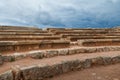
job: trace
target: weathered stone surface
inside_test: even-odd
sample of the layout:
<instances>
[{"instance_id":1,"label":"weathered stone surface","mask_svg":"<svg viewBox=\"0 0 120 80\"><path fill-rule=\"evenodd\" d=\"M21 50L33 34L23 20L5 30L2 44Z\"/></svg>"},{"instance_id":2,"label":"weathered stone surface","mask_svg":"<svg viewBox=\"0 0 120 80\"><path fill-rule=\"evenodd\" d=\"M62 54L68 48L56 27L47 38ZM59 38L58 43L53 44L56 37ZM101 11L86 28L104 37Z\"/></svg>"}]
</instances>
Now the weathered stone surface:
<instances>
[{"instance_id":1,"label":"weathered stone surface","mask_svg":"<svg viewBox=\"0 0 120 80\"><path fill-rule=\"evenodd\" d=\"M92 59L92 63L93 67L95 65L103 65L104 64L103 59L102 57L98 57L96 58L92 58L91 61Z\"/></svg>"},{"instance_id":2,"label":"weathered stone surface","mask_svg":"<svg viewBox=\"0 0 120 80\"><path fill-rule=\"evenodd\" d=\"M70 69L70 70L74 70L72 71L76 70L81 69L81 64L80 60L73 60L72 62L71 60Z\"/></svg>"},{"instance_id":3,"label":"weathered stone surface","mask_svg":"<svg viewBox=\"0 0 120 80\"><path fill-rule=\"evenodd\" d=\"M76 53L76 54L83 53L84 53L84 49L80 48L82 49L78 48L74 48Z\"/></svg>"},{"instance_id":4,"label":"weathered stone surface","mask_svg":"<svg viewBox=\"0 0 120 80\"><path fill-rule=\"evenodd\" d=\"M112 61L111 57L104 57L103 59L104 65L108 65L111 64L111 59Z\"/></svg>"},{"instance_id":5,"label":"weathered stone surface","mask_svg":"<svg viewBox=\"0 0 120 80\"><path fill-rule=\"evenodd\" d=\"M63 73L62 68L62 63L58 63L60 64L55 64L50 67L49 68L49 77L54 77L52 76L58 75Z\"/></svg>"},{"instance_id":6,"label":"weathered stone surface","mask_svg":"<svg viewBox=\"0 0 120 80\"><path fill-rule=\"evenodd\" d=\"M49 77L53 76L52 71L51 73L52 65L51 66L42 64L41 64L39 65L38 66L38 73L36 77L38 76L38 80L39 78L40 80L45 78L49 78Z\"/></svg>"},{"instance_id":7,"label":"weathered stone surface","mask_svg":"<svg viewBox=\"0 0 120 80\"><path fill-rule=\"evenodd\" d=\"M65 73L71 71L72 63L72 61L63 61L62 64L62 69L63 73Z\"/></svg>"},{"instance_id":8,"label":"weathered stone surface","mask_svg":"<svg viewBox=\"0 0 120 80\"><path fill-rule=\"evenodd\" d=\"M112 46L110 45L115 46L116 46L120 45L120 40L119 39L120 37L118 36L82 36L84 37L88 37L90 39L85 39L85 38L82 40L80 40L78 41L79 45L88 46ZM82 37L81 37L81 38L82 38Z\"/></svg>"},{"instance_id":9,"label":"weathered stone surface","mask_svg":"<svg viewBox=\"0 0 120 80\"><path fill-rule=\"evenodd\" d=\"M30 67L25 67L21 68L18 66L17 65L12 67L12 77L14 77L14 80L44 80L46 78L52 77L56 75L64 73L75 70L79 70L92 67L92 66L101 65L109 65L113 63L119 63L120 61L120 56L115 56L117 57L99 57L87 59L69 60L61 62L54 63L50 65L41 64L37 65L29 66ZM10 76L7 74L8 77L7 77L4 75L2 75L2 78L0 74L0 80L2 79L4 80L8 80L6 79Z\"/></svg>"},{"instance_id":10,"label":"weathered stone surface","mask_svg":"<svg viewBox=\"0 0 120 80\"><path fill-rule=\"evenodd\" d=\"M86 53L92 53L96 52L96 48L88 48L87 50L86 48Z\"/></svg>"},{"instance_id":11,"label":"weathered stone surface","mask_svg":"<svg viewBox=\"0 0 120 80\"><path fill-rule=\"evenodd\" d=\"M73 48L71 49L69 49L69 55L76 54L76 50Z\"/></svg>"},{"instance_id":12,"label":"weathered stone surface","mask_svg":"<svg viewBox=\"0 0 120 80\"><path fill-rule=\"evenodd\" d=\"M106 47L104 47L105 52L110 51L110 48Z\"/></svg>"},{"instance_id":13,"label":"weathered stone surface","mask_svg":"<svg viewBox=\"0 0 120 80\"><path fill-rule=\"evenodd\" d=\"M59 49L58 51L58 55L68 55L69 52L68 49Z\"/></svg>"},{"instance_id":14,"label":"weathered stone surface","mask_svg":"<svg viewBox=\"0 0 120 80\"><path fill-rule=\"evenodd\" d=\"M74 61L70 60L72 61L63 61L62 64L62 72L65 73L70 71L79 69L80 67L79 68L80 61L78 60L72 60Z\"/></svg>"},{"instance_id":15,"label":"weathered stone surface","mask_svg":"<svg viewBox=\"0 0 120 80\"><path fill-rule=\"evenodd\" d=\"M24 80L22 74L21 69L20 71L20 66L18 65L13 66L11 67L14 78L14 80Z\"/></svg>"},{"instance_id":16,"label":"weathered stone surface","mask_svg":"<svg viewBox=\"0 0 120 80\"><path fill-rule=\"evenodd\" d=\"M118 57L113 57L112 59L112 63L120 63L120 56L116 56Z\"/></svg>"},{"instance_id":17,"label":"weathered stone surface","mask_svg":"<svg viewBox=\"0 0 120 80\"><path fill-rule=\"evenodd\" d=\"M37 78L39 78L39 76L38 74L42 74L39 72L39 68L36 66L31 66L22 68L21 69L24 80L42 80Z\"/></svg>"},{"instance_id":18,"label":"weathered stone surface","mask_svg":"<svg viewBox=\"0 0 120 80\"><path fill-rule=\"evenodd\" d=\"M82 66L82 68L87 68L91 67L92 63L92 60L91 59L87 59L82 61L81 60Z\"/></svg>"},{"instance_id":19,"label":"weathered stone surface","mask_svg":"<svg viewBox=\"0 0 120 80\"><path fill-rule=\"evenodd\" d=\"M0 74L0 80L13 80L14 79L13 76L12 71L7 71L7 72Z\"/></svg>"},{"instance_id":20,"label":"weathered stone surface","mask_svg":"<svg viewBox=\"0 0 120 80\"><path fill-rule=\"evenodd\" d=\"M15 61L15 56L11 56L13 55L9 56L3 56L3 61L6 62L11 62Z\"/></svg>"},{"instance_id":21,"label":"weathered stone surface","mask_svg":"<svg viewBox=\"0 0 120 80\"><path fill-rule=\"evenodd\" d=\"M30 58L38 59L42 59L44 56L44 52L39 51L37 52L33 52L28 54L28 56L32 57Z\"/></svg>"},{"instance_id":22,"label":"weathered stone surface","mask_svg":"<svg viewBox=\"0 0 120 80\"><path fill-rule=\"evenodd\" d=\"M4 63L3 58L3 57L0 53L0 65L2 65Z\"/></svg>"},{"instance_id":23,"label":"weathered stone surface","mask_svg":"<svg viewBox=\"0 0 120 80\"><path fill-rule=\"evenodd\" d=\"M26 80L43 80L45 78L51 77L55 75L56 74L58 73L52 73L52 71L56 68L51 68L54 66L43 65L39 65L37 66L33 66L20 69L22 70L23 79L24 78Z\"/></svg>"},{"instance_id":24,"label":"weathered stone surface","mask_svg":"<svg viewBox=\"0 0 120 80\"><path fill-rule=\"evenodd\" d=\"M50 50L45 52L46 55L43 56L49 58L51 57L58 56L58 51L56 50Z\"/></svg>"},{"instance_id":25,"label":"weathered stone surface","mask_svg":"<svg viewBox=\"0 0 120 80\"><path fill-rule=\"evenodd\" d=\"M76 49L76 52L79 53L85 53L86 51L86 49L84 48L83 48Z\"/></svg>"},{"instance_id":26,"label":"weathered stone surface","mask_svg":"<svg viewBox=\"0 0 120 80\"><path fill-rule=\"evenodd\" d=\"M17 53L13 55L15 58L15 60L19 60L25 58L26 56L26 54L23 54Z\"/></svg>"}]
</instances>

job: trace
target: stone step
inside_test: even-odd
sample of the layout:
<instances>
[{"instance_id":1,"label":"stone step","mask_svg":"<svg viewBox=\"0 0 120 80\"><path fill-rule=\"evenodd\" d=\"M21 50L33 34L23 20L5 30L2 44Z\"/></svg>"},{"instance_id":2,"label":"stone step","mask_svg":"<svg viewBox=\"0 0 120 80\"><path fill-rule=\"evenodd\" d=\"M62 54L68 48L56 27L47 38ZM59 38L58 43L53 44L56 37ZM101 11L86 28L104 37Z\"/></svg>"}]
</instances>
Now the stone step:
<instances>
[{"instance_id":1,"label":"stone step","mask_svg":"<svg viewBox=\"0 0 120 80\"><path fill-rule=\"evenodd\" d=\"M83 69L85 69L95 66L99 66L104 65L104 66L113 64L120 63L120 52L106 52L108 53L103 52L105 53L101 53L95 54L97 53L87 54L79 54L67 56L61 56L39 60L28 58L13 62L9 63L5 63L4 65L0 67L0 80L14 80L12 79L17 80L23 80L21 79L28 80L42 80L46 78L52 77L60 74L66 73L71 71L75 71Z\"/></svg>"},{"instance_id":2,"label":"stone step","mask_svg":"<svg viewBox=\"0 0 120 80\"><path fill-rule=\"evenodd\" d=\"M87 37L92 36L120 36L120 34L108 33L106 34L61 34L59 35L63 38L72 37L83 37L81 36L85 37L83 36L89 36Z\"/></svg>"},{"instance_id":3,"label":"stone step","mask_svg":"<svg viewBox=\"0 0 120 80\"><path fill-rule=\"evenodd\" d=\"M10 32L0 32L0 36L52 36L54 34L52 33L22 33Z\"/></svg>"},{"instance_id":4,"label":"stone step","mask_svg":"<svg viewBox=\"0 0 120 80\"><path fill-rule=\"evenodd\" d=\"M90 28L91 29L87 29L83 28L85 29L79 28L48 28L45 30L47 30L51 32L60 31L110 31L112 30L108 28L104 29L106 28L100 29L96 29L98 28L94 29Z\"/></svg>"},{"instance_id":5,"label":"stone step","mask_svg":"<svg viewBox=\"0 0 120 80\"><path fill-rule=\"evenodd\" d=\"M120 47L118 46L108 46L104 47L105 46L101 47L79 47L73 48L75 47L71 48L73 47L68 48L50 49L36 50L29 51L25 52L12 52L8 54L1 54L1 56L0 56L2 59L2 60L1 64L5 62L8 62L15 61L29 57L35 59L39 59L50 58L60 56L77 55L75 54L86 54L97 53L95 54L102 52L107 52L105 53L112 51L112 52L115 51L117 52L120 51Z\"/></svg>"},{"instance_id":6,"label":"stone step","mask_svg":"<svg viewBox=\"0 0 120 80\"><path fill-rule=\"evenodd\" d=\"M109 32L104 31L106 32L92 32L94 31L89 32L79 31L57 31L53 33L57 35L62 34L87 34L85 33L90 34L97 34L95 33L99 34L97 33L101 34L105 34Z\"/></svg>"},{"instance_id":7,"label":"stone step","mask_svg":"<svg viewBox=\"0 0 120 80\"><path fill-rule=\"evenodd\" d=\"M75 41L79 40L92 39L120 39L120 36L75 36L71 37L67 37L67 40Z\"/></svg>"},{"instance_id":8,"label":"stone step","mask_svg":"<svg viewBox=\"0 0 120 80\"><path fill-rule=\"evenodd\" d=\"M29 26L30 27L25 26L27 27L19 26L10 26L0 25L0 30L42 30L42 29L35 27L31 27Z\"/></svg>"},{"instance_id":9,"label":"stone step","mask_svg":"<svg viewBox=\"0 0 120 80\"><path fill-rule=\"evenodd\" d=\"M0 30L0 32L13 32L16 33L14 32L19 33L48 33L48 31L42 30Z\"/></svg>"},{"instance_id":10,"label":"stone step","mask_svg":"<svg viewBox=\"0 0 120 80\"><path fill-rule=\"evenodd\" d=\"M120 46L120 39L87 39L85 40L78 40L78 45L81 46L88 46L86 47L90 46L88 47L97 46Z\"/></svg>"},{"instance_id":11,"label":"stone step","mask_svg":"<svg viewBox=\"0 0 120 80\"><path fill-rule=\"evenodd\" d=\"M18 36L14 35L16 36L11 36L7 35L9 36L0 36L0 41L15 41L28 40L60 40L62 38L59 36L22 36L16 35Z\"/></svg>"},{"instance_id":12,"label":"stone step","mask_svg":"<svg viewBox=\"0 0 120 80\"><path fill-rule=\"evenodd\" d=\"M52 49L56 48L54 49L61 48L68 48L70 46L70 42L69 41L61 40L53 40L49 41L51 40L47 41L49 40L45 41L40 41L36 40L38 41L34 40L33 41L29 40L31 41L0 41L0 49L1 53L6 53L10 52L8 53L13 52L20 52L32 50L47 49Z\"/></svg>"}]
</instances>

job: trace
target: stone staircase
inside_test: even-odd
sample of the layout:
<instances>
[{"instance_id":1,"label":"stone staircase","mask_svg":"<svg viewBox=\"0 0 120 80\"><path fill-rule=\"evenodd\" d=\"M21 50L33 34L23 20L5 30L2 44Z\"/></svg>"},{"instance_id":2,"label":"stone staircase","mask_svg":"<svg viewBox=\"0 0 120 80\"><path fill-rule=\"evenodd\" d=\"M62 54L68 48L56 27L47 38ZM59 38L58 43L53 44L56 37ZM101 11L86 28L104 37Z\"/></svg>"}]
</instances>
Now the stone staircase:
<instances>
[{"instance_id":1,"label":"stone staircase","mask_svg":"<svg viewBox=\"0 0 120 80\"><path fill-rule=\"evenodd\" d=\"M120 33L118 28L117 30L113 28L105 29L78 29L54 28L48 28L45 30L40 29L36 28L20 27L0 26L0 53L1 51L0 60L0 80L43 80L48 79L48 80L52 77L62 74L67 74L68 72L81 70L94 67L112 65L120 63L120 44L119 37ZM72 40L68 37L75 37L76 39L77 40ZM113 33L117 33L117 35L113 34L109 34L112 32ZM75 45L72 44L76 43L75 44ZM88 37L90 38L85 38Z\"/></svg>"}]
</instances>

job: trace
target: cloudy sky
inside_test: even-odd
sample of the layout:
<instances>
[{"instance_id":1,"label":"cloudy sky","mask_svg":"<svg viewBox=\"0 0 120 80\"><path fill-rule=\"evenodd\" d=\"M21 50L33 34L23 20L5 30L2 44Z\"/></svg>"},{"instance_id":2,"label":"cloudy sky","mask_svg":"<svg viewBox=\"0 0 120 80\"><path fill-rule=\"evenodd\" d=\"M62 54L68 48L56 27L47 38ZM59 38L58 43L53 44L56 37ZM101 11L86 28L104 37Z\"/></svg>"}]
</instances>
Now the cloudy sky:
<instances>
[{"instance_id":1,"label":"cloudy sky","mask_svg":"<svg viewBox=\"0 0 120 80\"><path fill-rule=\"evenodd\" d=\"M5 25L21 25L30 26L47 27L51 27L49 26L56 27L79 27L83 28L84 27L111 27L120 25L120 0L0 0L0 24Z\"/></svg>"}]
</instances>

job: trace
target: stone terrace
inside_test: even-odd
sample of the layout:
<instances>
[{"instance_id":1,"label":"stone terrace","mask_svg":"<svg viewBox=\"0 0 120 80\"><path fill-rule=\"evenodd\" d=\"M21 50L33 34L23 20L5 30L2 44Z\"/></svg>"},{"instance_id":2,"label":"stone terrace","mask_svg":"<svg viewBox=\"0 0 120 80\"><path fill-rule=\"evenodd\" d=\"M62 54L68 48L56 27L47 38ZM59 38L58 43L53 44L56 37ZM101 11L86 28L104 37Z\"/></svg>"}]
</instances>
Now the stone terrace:
<instances>
[{"instance_id":1,"label":"stone terrace","mask_svg":"<svg viewBox=\"0 0 120 80\"><path fill-rule=\"evenodd\" d=\"M0 80L43 80L48 79L48 80L52 77L66 73L67 74L68 72L80 70L94 67L112 65L120 63L120 39L119 34L120 36L120 31L119 27L115 28L95 28L91 29L89 28L85 29L77 28L53 28L41 29L34 27L23 27L17 26L19 27L13 26L0 26L0 76Z\"/></svg>"}]
</instances>

